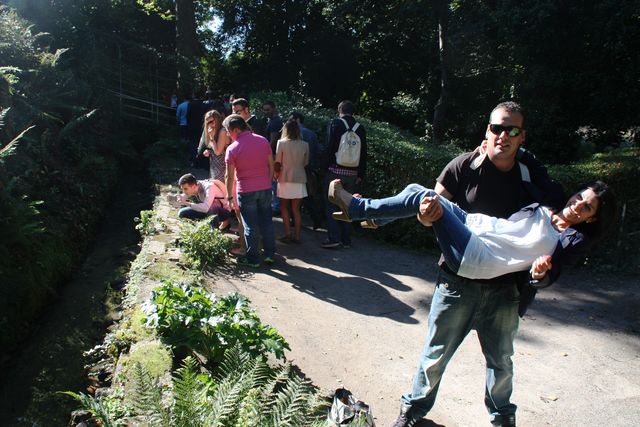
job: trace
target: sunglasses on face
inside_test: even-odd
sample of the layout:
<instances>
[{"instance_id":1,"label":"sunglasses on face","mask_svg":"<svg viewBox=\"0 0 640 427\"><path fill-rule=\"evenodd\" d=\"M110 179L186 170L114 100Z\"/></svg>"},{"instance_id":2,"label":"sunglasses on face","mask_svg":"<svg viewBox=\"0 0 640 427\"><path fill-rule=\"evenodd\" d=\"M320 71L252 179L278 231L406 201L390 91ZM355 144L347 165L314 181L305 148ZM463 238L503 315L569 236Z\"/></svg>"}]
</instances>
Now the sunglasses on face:
<instances>
[{"instance_id":1,"label":"sunglasses on face","mask_svg":"<svg viewBox=\"0 0 640 427\"><path fill-rule=\"evenodd\" d=\"M492 133L499 136L502 132L506 132L510 137L515 137L521 134L523 130L522 128L515 126L506 126L495 124L489 124L489 128Z\"/></svg>"}]
</instances>

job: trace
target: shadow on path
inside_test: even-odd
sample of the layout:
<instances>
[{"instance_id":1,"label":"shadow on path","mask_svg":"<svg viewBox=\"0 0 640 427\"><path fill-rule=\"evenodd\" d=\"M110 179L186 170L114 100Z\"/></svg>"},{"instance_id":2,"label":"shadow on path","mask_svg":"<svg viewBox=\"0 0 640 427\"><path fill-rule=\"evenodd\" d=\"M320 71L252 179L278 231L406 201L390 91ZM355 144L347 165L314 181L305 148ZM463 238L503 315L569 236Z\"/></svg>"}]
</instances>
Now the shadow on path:
<instances>
[{"instance_id":1,"label":"shadow on path","mask_svg":"<svg viewBox=\"0 0 640 427\"><path fill-rule=\"evenodd\" d=\"M284 282L291 283L294 288L318 299L367 316L379 316L386 317L399 322L413 324L419 322L411 316L416 312L412 307L393 297L385 287L373 280L361 277L350 276L338 278L331 274L309 267L299 267L290 263L282 264L280 268L275 268L265 273Z\"/></svg>"}]
</instances>

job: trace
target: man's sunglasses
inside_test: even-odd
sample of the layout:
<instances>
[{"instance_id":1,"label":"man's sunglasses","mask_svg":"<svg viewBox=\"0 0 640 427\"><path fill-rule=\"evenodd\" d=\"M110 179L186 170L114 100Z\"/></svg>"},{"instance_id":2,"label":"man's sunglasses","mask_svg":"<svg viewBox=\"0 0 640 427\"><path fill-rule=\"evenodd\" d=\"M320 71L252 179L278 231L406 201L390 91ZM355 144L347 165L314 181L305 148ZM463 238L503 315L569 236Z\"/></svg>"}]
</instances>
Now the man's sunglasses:
<instances>
[{"instance_id":1,"label":"man's sunglasses","mask_svg":"<svg viewBox=\"0 0 640 427\"><path fill-rule=\"evenodd\" d=\"M489 128L492 133L499 136L502 132L506 132L511 137L515 137L521 134L523 130L522 128L515 126L504 126L496 124L489 124Z\"/></svg>"}]
</instances>

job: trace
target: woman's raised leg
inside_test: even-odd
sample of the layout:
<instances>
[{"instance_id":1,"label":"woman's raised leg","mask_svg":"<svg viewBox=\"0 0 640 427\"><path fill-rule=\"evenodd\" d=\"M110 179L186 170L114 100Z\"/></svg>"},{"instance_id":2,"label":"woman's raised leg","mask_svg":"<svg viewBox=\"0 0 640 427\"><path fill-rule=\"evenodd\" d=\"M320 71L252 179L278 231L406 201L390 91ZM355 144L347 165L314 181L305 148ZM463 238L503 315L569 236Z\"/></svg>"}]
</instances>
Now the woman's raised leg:
<instances>
[{"instance_id":1,"label":"woman's raised leg","mask_svg":"<svg viewBox=\"0 0 640 427\"><path fill-rule=\"evenodd\" d=\"M397 195L381 199L355 198L339 186L335 186L333 181L333 198L340 201L336 204L344 210L348 205L347 220L355 220L374 219L377 225L383 225L397 219L413 217L418 213L421 201L428 196L437 196L443 210L443 214L441 218L433 223L433 229L448 267L455 272L458 270L471 235L470 231L465 224L467 213L449 200L439 195L435 191L417 184L410 184L401 192Z\"/></svg>"}]
</instances>

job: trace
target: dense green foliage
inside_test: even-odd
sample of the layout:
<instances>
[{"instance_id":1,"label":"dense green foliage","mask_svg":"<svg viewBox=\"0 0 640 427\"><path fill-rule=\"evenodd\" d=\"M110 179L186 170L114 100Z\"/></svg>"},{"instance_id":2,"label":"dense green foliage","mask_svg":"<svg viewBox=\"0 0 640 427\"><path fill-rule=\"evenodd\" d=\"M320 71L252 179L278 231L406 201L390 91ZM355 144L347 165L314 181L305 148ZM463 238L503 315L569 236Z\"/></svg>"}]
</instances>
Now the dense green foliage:
<instances>
[{"instance_id":1,"label":"dense green foliage","mask_svg":"<svg viewBox=\"0 0 640 427\"><path fill-rule=\"evenodd\" d=\"M0 8L0 52L3 65L10 59L12 67L0 67L0 80L7 83L7 96L2 99L0 126L0 233L0 270L3 276L0 291L0 344L4 357L29 329L29 324L52 297L56 285L66 279L90 242L96 223L116 181L119 162L132 162L136 155L127 139L111 130L111 118L107 111L98 109L89 86L75 76L69 65L69 51L61 49L53 53L39 48L41 37L32 33L30 24L6 9Z\"/></svg>"},{"instance_id":2,"label":"dense green foliage","mask_svg":"<svg viewBox=\"0 0 640 427\"><path fill-rule=\"evenodd\" d=\"M528 109L529 144L537 155L546 161L564 163L576 160L580 146L579 130L590 128L592 141L598 150L621 144L621 133L639 125L640 109L634 101L640 94L640 59L634 53L640 46L640 4L632 0L591 3L542 1L535 2L497 1L394 1L381 3L365 0L228 2L209 0L196 3L213 6L208 17L215 15L221 20L217 33L202 33L201 43L209 48L203 58L202 81L220 91L297 90L319 99L325 106L334 107L342 98L358 101L362 113L374 119L393 122L420 135L429 132L437 102L445 102L444 140L461 139L467 149L476 145L484 133L489 110L501 100L516 98ZM447 98L441 100L443 72L448 75ZM439 48L439 36L448 54L442 59ZM438 24L444 25L444 32L439 34ZM208 19L201 11L198 20Z\"/></svg>"},{"instance_id":3,"label":"dense green foliage","mask_svg":"<svg viewBox=\"0 0 640 427\"><path fill-rule=\"evenodd\" d=\"M237 344L245 351L255 356L269 352L274 353L277 358L284 358L284 349L290 349L284 338L273 328L262 324L246 298L238 294L233 294L220 298L199 288L184 284L180 285L165 283L154 291L150 300L143 309L147 315L147 325L154 327L165 340L181 352L195 351L205 357L210 365L214 365L220 361L225 351Z\"/></svg>"},{"instance_id":4,"label":"dense green foliage","mask_svg":"<svg viewBox=\"0 0 640 427\"><path fill-rule=\"evenodd\" d=\"M113 402L119 397L93 398L82 393L65 393L77 400L83 408L93 414L92 422L100 422L102 426L115 426L135 424L178 427L204 426L237 427L284 427L324 425L319 414L327 404L309 382L293 371L290 364L274 367L269 366L263 357L257 357L241 350L239 346L234 346L227 351L221 364L215 371L204 370L194 358L189 357L182 361L182 366L173 375L170 399L167 403L166 395L169 390L162 385L140 365L136 366L135 393L131 396L132 406L127 408Z\"/></svg>"},{"instance_id":5,"label":"dense green foliage","mask_svg":"<svg viewBox=\"0 0 640 427\"><path fill-rule=\"evenodd\" d=\"M223 263L227 257L228 250L231 248L232 240L215 227L211 225L210 220L204 220L193 222L185 222L180 225L180 246L183 252L186 256L187 262L193 267L199 270L209 269L217 266Z\"/></svg>"}]
</instances>

